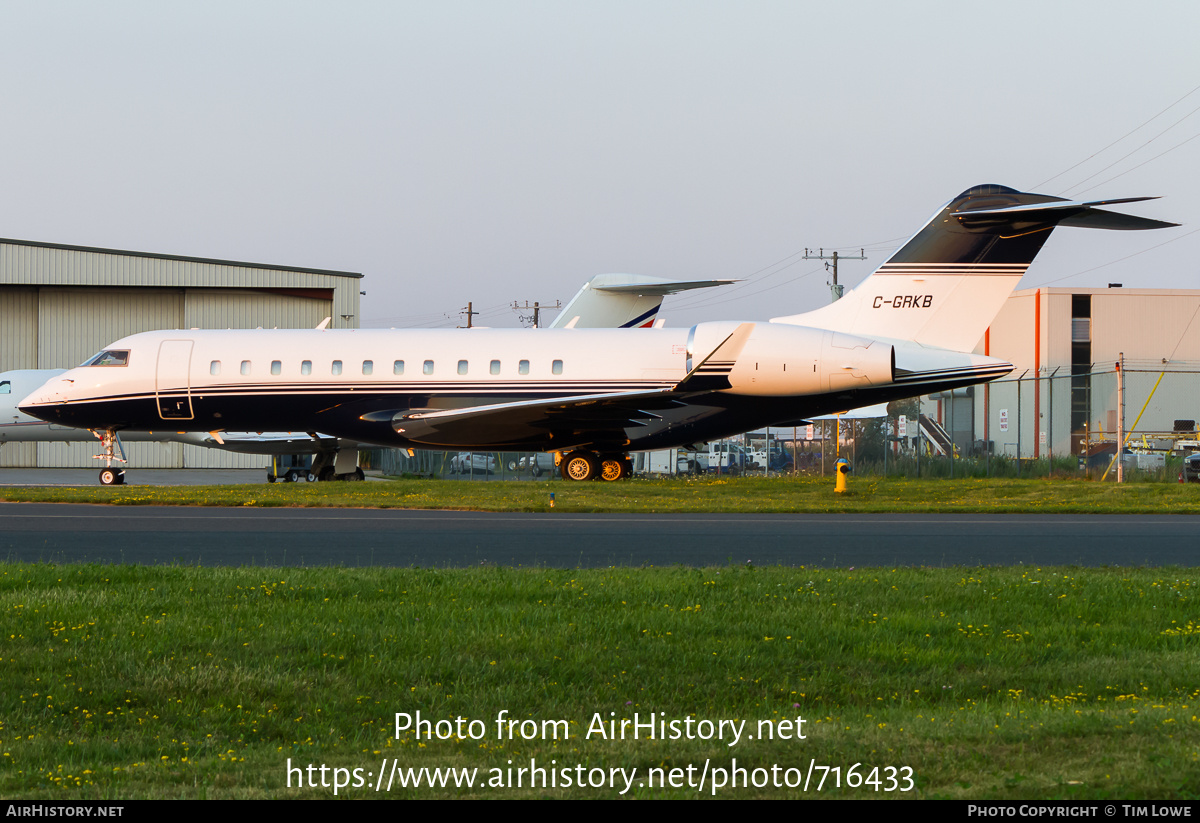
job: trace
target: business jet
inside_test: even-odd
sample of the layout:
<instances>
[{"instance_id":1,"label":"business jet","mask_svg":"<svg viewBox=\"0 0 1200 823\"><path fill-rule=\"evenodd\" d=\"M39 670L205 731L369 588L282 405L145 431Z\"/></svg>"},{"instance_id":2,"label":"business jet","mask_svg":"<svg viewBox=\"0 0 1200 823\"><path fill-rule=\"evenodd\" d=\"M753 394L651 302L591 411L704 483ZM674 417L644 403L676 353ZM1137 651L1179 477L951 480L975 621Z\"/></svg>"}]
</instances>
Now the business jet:
<instances>
[{"instance_id":1,"label":"business jet","mask_svg":"<svg viewBox=\"0 0 1200 823\"><path fill-rule=\"evenodd\" d=\"M104 485L121 485L124 481L124 471L112 469L112 460L126 462L122 442L176 442L237 453L270 455L274 458L289 455L313 455L311 470L281 469L276 459L268 469L267 482L306 480L361 480L365 478L357 460L359 443L314 432L202 432L169 430L126 430L113 439L113 455L99 477ZM672 280L636 274L600 274L586 282L552 324L551 328L652 328L665 296L685 291L728 284L734 280ZM0 446L7 442L95 442L101 435L87 429L48 423L20 412L16 402L50 380L64 373L65 369L24 369L0 373ZM326 327L328 318L318 328Z\"/></svg>"},{"instance_id":2,"label":"business jet","mask_svg":"<svg viewBox=\"0 0 1200 823\"><path fill-rule=\"evenodd\" d=\"M564 478L616 480L631 473L629 452L686 446L823 414L980 383L1010 373L1011 362L970 352L1056 226L1147 230L1177 225L1109 211L1098 207L1152 198L1080 202L993 185L972 187L950 201L882 266L839 301L807 313L757 321L709 321L687 328L621 329L297 330L160 331L137 334L116 341L81 366L55 378L18 404L21 411L54 423L98 431L108 456L117 432L168 427L183 431L285 429L308 430L388 447L555 452Z\"/></svg>"}]
</instances>

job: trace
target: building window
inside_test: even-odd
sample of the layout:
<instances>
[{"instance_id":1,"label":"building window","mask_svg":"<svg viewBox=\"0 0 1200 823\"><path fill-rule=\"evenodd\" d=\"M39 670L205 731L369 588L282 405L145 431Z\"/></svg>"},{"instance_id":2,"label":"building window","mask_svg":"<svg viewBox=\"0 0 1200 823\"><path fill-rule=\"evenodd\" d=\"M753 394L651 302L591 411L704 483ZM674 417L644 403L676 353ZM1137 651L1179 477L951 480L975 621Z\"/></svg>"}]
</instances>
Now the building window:
<instances>
[{"instance_id":1,"label":"building window","mask_svg":"<svg viewBox=\"0 0 1200 823\"><path fill-rule=\"evenodd\" d=\"M563 372L563 360L554 360L552 364L552 373L555 375L561 375Z\"/></svg>"},{"instance_id":2,"label":"building window","mask_svg":"<svg viewBox=\"0 0 1200 823\"><path fill-rule=\"evenodd\" d=\"M373 372L373 361L369 360L365 360L362 364L362 375L371 375Z\"/></svg>"},{"instance_id":3,"label":"building window","mask_svg":"<svg viewBox=\"0 0 1200 823\"><path fill-rule=\"evenodd\" d=\"M301 375L310 375L312 371L312 360L303 360L301 366Z\"/></svg>"},{"instance_id":4,"label":"building window","mask_svg":"<svg viewBox=\"0 0 1200 823\"><path fill-rule=\"evenodd\" d=\"M425 360L423 366L423 373L426 375L432 375L434 372L434 360Z\"/></svg>"},{"instance_id":5,"label":"building window","mask_svg":"<svg viewBox=\"0 0 1200 823\"><path fill-rule=\"evenodd\" d=\"M489 370L491 375L500 375L500 360L493 360L490 362L490 366Z\"/></svg>"},{"instance_id":6,"label":"building window","mask_svg":"<svg viewBox=\"0 0 1200 823\"><path fill-rule=\"evenodd\" d=\"M210 366L210 374L215 376L220 375L221 371L221 360L212 360Z\"/></svg>"},{"instance_id":7,"label":"building window","mask_svg":"<svg viewBox=\"0 0 1200 823\"><path fill-rule=\"evenodd\" d=\"M519 362L518 371L520 375L529 375L529 360L520 360Z\"/></svg>"},{"instance_id":8,"label":"building window","mask_svg":"<svg viewBox=\"0 0 1200 823\"><path fill-rule=\"evenodd\" d=\"M241 375L251 375L251 361L245 360L241 361L240 370Z\"/></svg>"},{"instance_id":9,"label":"building window","mask_svg":"<svg viewBox=\"0 0 1200 823\"><path fill-rule=\"evenodd\" d=\"M393 373L396 375L404 375L404 362L405 361L401 360L394 361Z\"/></svg>"},{"instance_id":10,"label":"building window","mask_svg":"<svg viewBox=\"0 0 1200 823\"><path fill-rule=\"evenodd\" d=\"M331 371L333 375L342 375L342 362L343 361L339 360L332 361Z\"/></svg>"},{"instance_id":11,"label":"building window","mask_svg":"<svg viewBox=\"0 0 1200 823\"><path fill-rule=\"evenodd\" d=\"M468 360L459 360L457 367L457 373L460 375L466 375L468 372Z\"/></svg>"},{"instance_id":12,"label":"building window","mask_svg":"<svg viewBox=\"0 0 1200 823\"><path fill-rule=\"evenodd\" d=\"M276 360L271 362L270 373L277 376L281 374L281 361Z\"/></svg>"}]
</instances>

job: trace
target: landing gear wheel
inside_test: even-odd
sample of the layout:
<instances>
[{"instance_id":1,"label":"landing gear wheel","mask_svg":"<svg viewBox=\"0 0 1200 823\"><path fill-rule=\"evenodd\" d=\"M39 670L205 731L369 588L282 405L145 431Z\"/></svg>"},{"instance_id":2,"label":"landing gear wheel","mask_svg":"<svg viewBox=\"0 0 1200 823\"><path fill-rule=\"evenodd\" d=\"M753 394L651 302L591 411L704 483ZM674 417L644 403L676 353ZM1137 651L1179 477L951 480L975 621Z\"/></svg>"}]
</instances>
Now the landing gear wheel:
<instances>
[{"instance_id":1,"label":"landing gear wheel","mask_svg":"<svg viewBox=\"0 0 1200 823\"><path fill-rule=\"evenodd\" d=\"M318 480L322 482L327 482L333 480L335 477L334 466L326 466L319 471Z\"/></svg>"},{"instance_id":2,"label":"landing gear wheel","mask_svg":"<svg viewBox=\"0 0 1200 823\"><path fill-rule=\"evenodd\" d=\"M361 467L357 467L352 475L352 479L360 482L365 480L365 474Z\"/></svg>"},{"instance_id":3,"label":"landing gear wheel","mask_svg":"<svg viewBox=\"0 0 1200 823\"><path fill-rule=\"evenodd\" d=\"M567 480L582 481L595 479L601 473L601 464L599 459L595 454L584 451L571 452L562 462L561 471L563 478Z\"/></svg>"},{"instance_id":4,"label":"landing gear wheel","mask_svg":"<svg viewBox=\"0 0 1200 823\"><path fill-rule=\"evenodd\" d=\"M632 461L628 455L616 454L608 454L600 457L602 468L600 478L605 481L614 481L629 478L632 474Z\"/></svg>"},{"instance_id":5,"label":"landing gear wheel","mask_svg":"<svg viewBox=\"0 0 1200 823\"><path fill-rule=\"evenodd\" d=\"M608 482L615 481L621 478L622 474L621 458L612 456L605 456L601 458L601 468L600 479Z\"/></svg>"},{"instance_id":6,"label":"landing gear wheel","mask_svg":"<svg viewBox=\"0 0 1200 823\"><path fill-rule=\"evenodd\" d=\"M285 476L286 482L296 482L298 479L298 473L293 469L287 472Z\"/></svg>"},{"instance_id":7,"label":"landing gear wheel","mask_svg":"<svg viewBox=\"0 0 1200 823\"><path fill-rule=\"evenodd\" d=\"M307 482L311 483L316 482L318 479L315 473L309 472L306 477Z\"/></svg>"},{"instance_id":8,"label":"landing gear wheel","mask_svg":"<svg viewBox=\"0 0 1200 823\"><path fill-rule=\"evenodd\" d=\"M102 469L99 475L100 482L104 485L123 485L125 480L123 469L119 471L110 468Z\"/></svg>"}]
</instances>

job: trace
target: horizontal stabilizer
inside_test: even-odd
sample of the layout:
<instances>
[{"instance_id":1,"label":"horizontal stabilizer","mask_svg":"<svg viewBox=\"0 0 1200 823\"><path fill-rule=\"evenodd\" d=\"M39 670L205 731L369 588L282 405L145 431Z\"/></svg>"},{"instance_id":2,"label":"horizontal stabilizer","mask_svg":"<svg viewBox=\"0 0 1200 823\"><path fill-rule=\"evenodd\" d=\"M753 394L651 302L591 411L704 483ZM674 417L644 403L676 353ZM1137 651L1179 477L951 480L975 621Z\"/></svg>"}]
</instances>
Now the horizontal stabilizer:
<instances>
[{"instance_id":1,"label":"horizontal stabilizer","mask_svg":"<svg viewBox=\"0 0 1200 823\"><path fill-rule=\"evenodd\" d=\"M731 279L715 280L681 281L662 280L657 278L647 278L644 282L630 282L614 283L610 285L593 284L592 288L598 291L611 293L624 294L664 296L688 290L714 287L739 282Z\"/></svg>"},{"instance_id":2,"label":"horizontal stabilizer","mask_svg":"<svg viewBox=\"0 0 1200 823\"><path fill-rule=\"evenodd\" d=\"M1176 227L1178 224L1102 210L1095 206L1146 201L1160 198L1154 197L1132 197L1118 199L1091 201L1079 201L1061 200L996 208L966 209L951 212L966 227L971 228L996 222L1032 223L1121 230L1138 230ZM986 217L993 220L980 220Z\"/></svg>"}]
</instances>

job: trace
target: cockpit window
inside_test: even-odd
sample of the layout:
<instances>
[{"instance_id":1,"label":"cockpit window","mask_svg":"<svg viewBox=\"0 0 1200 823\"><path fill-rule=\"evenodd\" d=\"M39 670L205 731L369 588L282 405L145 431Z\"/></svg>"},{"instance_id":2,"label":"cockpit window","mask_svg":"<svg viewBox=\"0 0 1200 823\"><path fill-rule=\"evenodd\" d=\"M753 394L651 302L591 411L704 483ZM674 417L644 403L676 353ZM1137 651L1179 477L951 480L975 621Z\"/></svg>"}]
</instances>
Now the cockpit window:
<instances>
[{"instance_id":1,"label":"cockpit window","mask_svg":"<svg viewBox=\"0 0 1200 823\"><path fill-rule=\"evenodd\" d=\"M102 351L95 355L83 364L83 366L128 366L129 350L107 350Z\"/></svg>"},{"instance_id":2,"label":"cockpit window","mask_svg":"<svg viewBox=\"0 0 1200 823\"><path fill-rule=\"evenodd\" d=\"M10 381L0 381L0 394L11 394L11 385Z\"/></svg>"}]
</instances>

